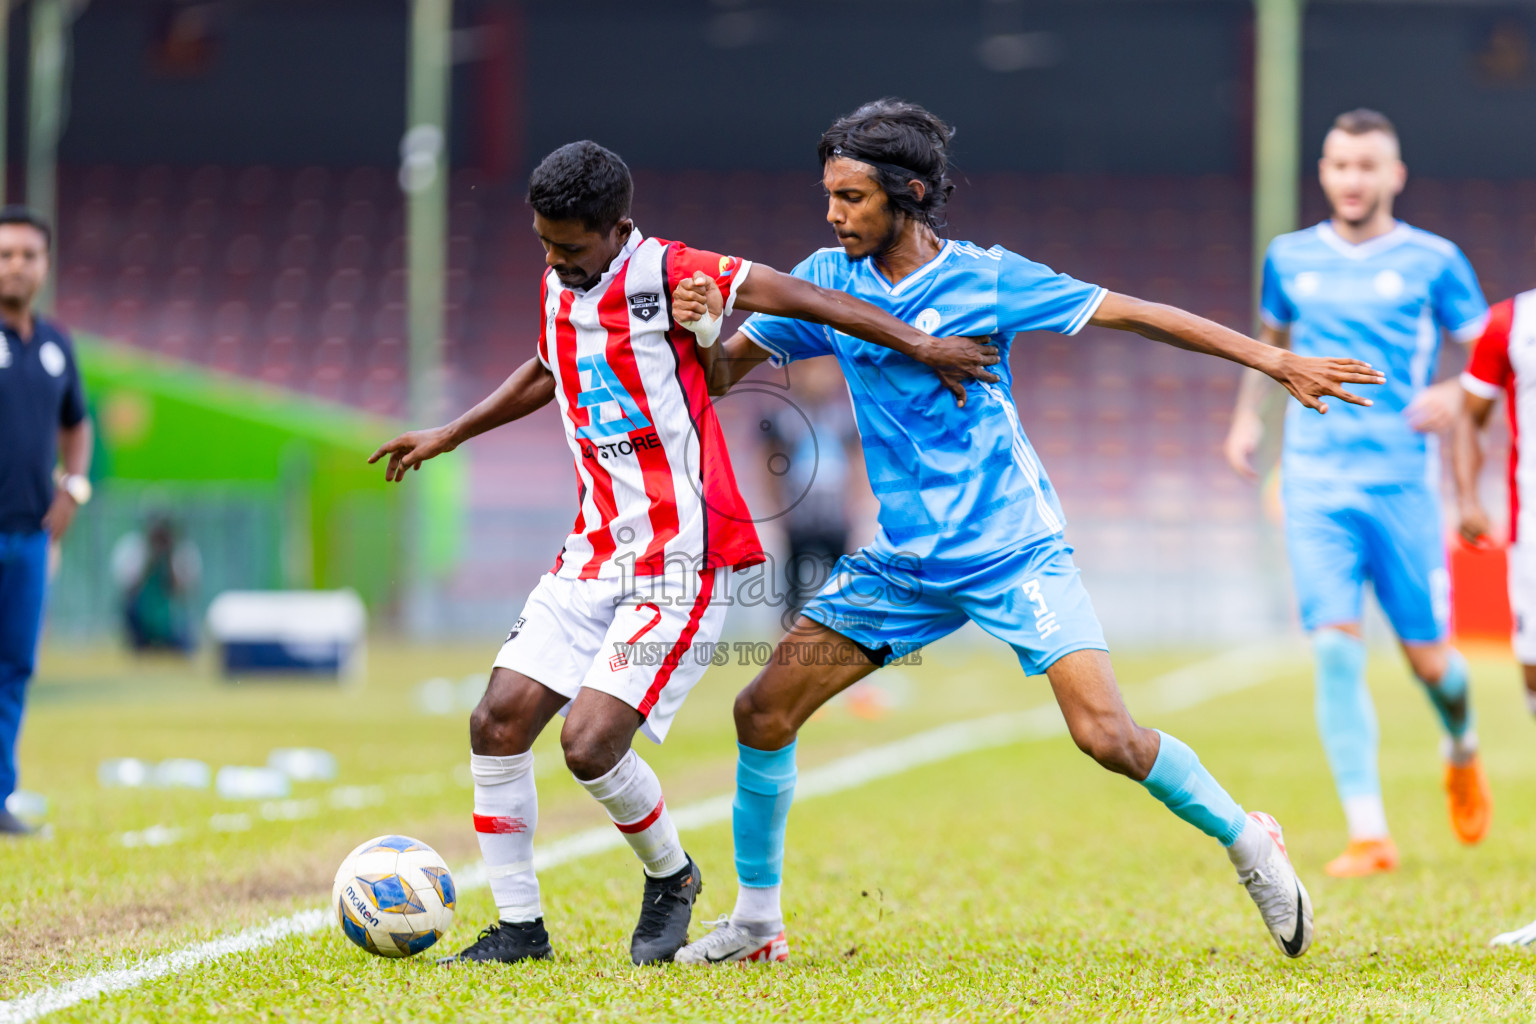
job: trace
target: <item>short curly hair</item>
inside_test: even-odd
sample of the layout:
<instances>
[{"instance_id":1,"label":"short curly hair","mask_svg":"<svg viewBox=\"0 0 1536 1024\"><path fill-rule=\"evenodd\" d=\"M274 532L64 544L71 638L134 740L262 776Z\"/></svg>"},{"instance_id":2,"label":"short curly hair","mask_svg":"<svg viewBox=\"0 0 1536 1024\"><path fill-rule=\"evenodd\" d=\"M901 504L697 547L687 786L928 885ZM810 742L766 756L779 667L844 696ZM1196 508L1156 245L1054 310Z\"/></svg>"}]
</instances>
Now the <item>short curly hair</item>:
<instances>
[{"instance_id":1,"label":"short curly hair","mask_svg":"<svg viewBox=\"0 0 1536 1024\"><path fill-rule=\"evenodd\" d=\"M526 200L539 215L552 220L580 219L589 230L606 231L629 215L633 193L633 182L628 167L618 155L590 140L583 140L560 147L544 158L531 174Z\"/></svg>"},{"instance_id":2,"label":"short curly hair","mask_svg":"<svg viewBox=\"0 0 1536 1024\"><path fill-rule=\"evenodd\" d=\"M875 168L878 183L892 206L914 219L936 228L944 226L943 210L955 187L948 176L950 160L949 149L955 130L920 105L889 97L866 103L848 115L837 119L821 138L817 151L823 168L830 160L842 157L866 163ZM921 198L909 183L914 180L921 181L925 187Z\"/></svg>"}]
</instances>

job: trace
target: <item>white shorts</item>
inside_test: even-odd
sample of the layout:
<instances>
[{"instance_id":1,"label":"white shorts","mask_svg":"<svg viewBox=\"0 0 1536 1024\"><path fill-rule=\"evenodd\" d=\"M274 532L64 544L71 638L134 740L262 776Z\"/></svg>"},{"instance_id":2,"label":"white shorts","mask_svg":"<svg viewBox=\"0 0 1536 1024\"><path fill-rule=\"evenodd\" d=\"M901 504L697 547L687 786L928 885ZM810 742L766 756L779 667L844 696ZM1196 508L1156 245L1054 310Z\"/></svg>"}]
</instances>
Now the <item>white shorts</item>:
<instances>
[{"instance_id":1,"label":"white shorts","mask_svg":"<svg viewBox=\"0 0 1536 1024\"><path fill-rule=\"evenodd\" d=\"M1513 621L1512 644L1517 661L1523 665L1536 665L1536 539L1527 540L1526 528L1528 524L1522 521L1520 525L1520 540L1507 549L1507 573L1509 597ZM1536 527L1535 521L1529 526Z\"/></svg>"},{"instance_id":2,"label":"white shorts","mask_svg":"<svg viewBox=\"0 0 1536 1024\"><path fill-rule=\"evenodd\" d=\"M493 665L516 671L570 699L561 714L566 714L582 686L612 695L637 710L644 720L640 729L657 744L663 741L686 695L706 671L716 650L727 606L729 568L704 572L676 571L657 576L602 579L570 579L545 575L530 596Z\"/></svg>"}]
</instances>

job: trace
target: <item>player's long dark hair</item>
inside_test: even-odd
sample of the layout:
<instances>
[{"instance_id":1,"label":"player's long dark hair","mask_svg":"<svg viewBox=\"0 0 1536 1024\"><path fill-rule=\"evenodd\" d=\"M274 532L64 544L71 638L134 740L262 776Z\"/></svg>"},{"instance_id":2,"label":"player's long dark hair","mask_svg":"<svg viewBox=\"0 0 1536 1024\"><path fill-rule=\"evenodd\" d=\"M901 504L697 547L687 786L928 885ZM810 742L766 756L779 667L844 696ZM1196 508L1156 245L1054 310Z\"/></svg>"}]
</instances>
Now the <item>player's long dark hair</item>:
<instances>
[{"instance_id":1,"label":"player's long dark hair","mask_svg":"<svg viewBox=\"0 0 1536 1024\"><path fill-rule=\"evenodd\" d=\"M840 156L872 165L879 184L892 206L909 216L936 229L944 226L943 210L955 186L948 176L950 143L955 130L921 106L889 97L865 104L835 122L822 136L817 150L822 166ZM921 199L909 182L919 180L925 185Z\"/></svg>"}]
</instances>

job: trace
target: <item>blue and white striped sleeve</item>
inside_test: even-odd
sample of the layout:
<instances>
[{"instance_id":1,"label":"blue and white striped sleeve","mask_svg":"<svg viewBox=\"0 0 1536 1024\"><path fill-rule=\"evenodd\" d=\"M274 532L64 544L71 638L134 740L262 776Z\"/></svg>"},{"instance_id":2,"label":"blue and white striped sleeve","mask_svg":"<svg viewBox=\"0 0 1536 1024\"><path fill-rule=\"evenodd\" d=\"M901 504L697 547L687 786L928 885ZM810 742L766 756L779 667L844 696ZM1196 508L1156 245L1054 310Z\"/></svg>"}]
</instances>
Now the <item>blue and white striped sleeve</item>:
<instances>
[{"instance_id":1,"label":"blue and white striped sleeve","mask_svg":"<svg viewBox=\"0 0 1536 1024\"><path fill-rule=\"evenodd\" d=\"M1023 331L1044 330L1069 335L1077 334L1090 320L1108 293L1105 288L1082 282L1004 249L993 249L1002 255L997 284L997 320L999 332L1010 335Z\"/></svg>"},{"instance_id":2,"label":"blue and white striped sleeve","mask_svg":"<svg viewBox=\"0 0 1536 1024\"><path fill-rule=\"evenodd\" d=\"M1260 318L1268 326L1277 330L1287 328L1296 318L1296 310L1285 293L1280 275L1274 261L1273 243L1266 255L1262 272L1260 306Z\"/></svg>"},{"instance_id":3,"label":"blue and white striped sleeve","mask_svg":"<svg viewBox=\"0 0 1536 1024\"><path fill-rule=\"evenodd\" d=\"M1432 306L1437 323L1457 340L1465 344L1474 343L1482 333L1488 314L1488 307L1476 275L1467 258L1459 248L1451 244L1446 266L1432 286Z\"/></svg>"},{"instance_id":4,"label":"blue and white striped sleeve","mask_svg":"<svg viewBox=\"0 0 1536 1024\"><path fill-rule=\"evenodd\" d=\"M825 326L776 315L753 313L740 328L753 342L769 353L771 364L779 368L794 361L833 353L829 328ZM819 279L817 260L821 253L815 253L805 259L792 270L792 276L821 285L828 283Z\"/></svg>"},{"instance_id":5,"label":"blue and white striped sleeve","mask_svg":"<svg viewBox=\"0 0 1536 1024\"><path fill-rule=\"evenodd\" d=\"M785 317L755 313L742 325L741 330L756 344L769 353L771 365L781 367L793 361L833 353L827 334L827 327Z\"/></svg>"}]
</instances>

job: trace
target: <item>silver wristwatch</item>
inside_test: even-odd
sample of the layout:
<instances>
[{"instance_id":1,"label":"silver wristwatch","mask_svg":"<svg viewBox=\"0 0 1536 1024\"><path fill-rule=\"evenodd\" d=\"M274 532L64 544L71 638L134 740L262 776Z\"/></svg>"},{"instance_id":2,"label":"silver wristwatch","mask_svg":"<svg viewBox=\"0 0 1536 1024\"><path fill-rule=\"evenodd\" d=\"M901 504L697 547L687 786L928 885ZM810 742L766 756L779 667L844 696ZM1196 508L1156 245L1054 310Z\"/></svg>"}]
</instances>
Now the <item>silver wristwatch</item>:
<instances>
[{"instance_id":1,"label":"silver wristwatch","mask_svg":"<svg viewBox=\"0 0 1536 1024\"><path fill-rule=\"evenodd\" d=\"M85 475L61 473L57 479L58 486L79 506L83 506L91 500L93 489L89 480Z\"/></svg>"}]
</instances>

